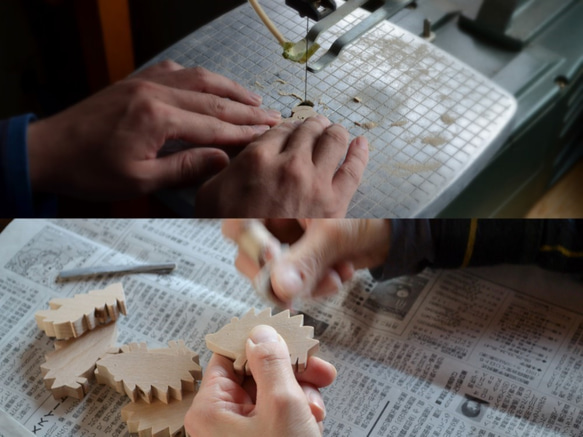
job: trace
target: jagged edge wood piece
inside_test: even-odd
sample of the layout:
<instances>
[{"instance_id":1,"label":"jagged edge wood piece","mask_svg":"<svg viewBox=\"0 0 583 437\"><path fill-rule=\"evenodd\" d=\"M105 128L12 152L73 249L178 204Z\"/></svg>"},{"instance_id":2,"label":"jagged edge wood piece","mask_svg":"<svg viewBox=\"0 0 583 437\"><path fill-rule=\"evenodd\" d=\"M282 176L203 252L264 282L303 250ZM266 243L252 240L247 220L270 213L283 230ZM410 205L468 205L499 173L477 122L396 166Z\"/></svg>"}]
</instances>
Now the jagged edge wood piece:
<instances>
[{"instance_id":1,"label":"jagged edge wood piece","mask_svg":"<svg viewBox=\"0 0 583 437\"><path fill-rule=\"evenodd\" d=\"M88 330L94 329L98 326L118 319L120 313L125 315L126 311L124 290L121 283L115 283L101 290L93 290L86 294L79 294L71 298L60 298L54 299L49 302L50 309L37 311L35 315L37 326L49 336L59 339L66 339L79 337Z\"/></svg>"},{"instance_id":2,"label":"jagged edge wood piece","mask_svg":"<svg viewBox=\"0 0 583 437\"><path fill-rule=\"evenodd\" d=\"M199 364L198 354L186 347L184 341L179 341L170 341L168 348L155 349L149 350L145 343L134 343L122 346L120 354L108 356L97 362L95 373L98 382L114 388L118 393L125 394L134 402L141 398L147 403L151 403L155 398L166 404L172 399L181 400L184 392L193 392L196 387L196 382L202 378L202 370Z\"/></svg>"},{"instance_id":3,"label":"jagged edge wood piece","mask_svg":"<svg viewBox=\"0 0 583 437\"><path fill-rule=\"evenodd\" d=\"M184 426L184 418L194 398L196 391L191 393L184 393L182 400L171 399L167 405L158 400L155 400L149 404L142 400L126 404L121 410L121 416L123 421L127 424L129 433L138 433L139 437L160 437L181 436L185 435Z\"/></svg>"},{"instance_id":4,"label":"jagged edge wood piece","mask_svg":"<svg viewBox=\"0 0 583 437\"><path fill-rule=\"evenodd\" d=\"M76 339L55 342L55 351L46 354L46 362L41 365L41 372L47 389L51 390L54 398L58 400L67 396L77 399L81 399L87 394L89 387L89 381L93 376L95 365L98 359L110 353L117 353L119 349L113 348L117 338L117 325L113 322L109 324L101 326Z\"/></svg>"},{"instance_id":5,"label":"jagged edge wood piece","mask_svg":"<svg viewBox=\"0 0 583 437\"><path fill-rule=\"evenodd\" d=\"M245 344L251 330L256 326L261 324L272 326L286 342L290 353L290 361L296 371L301 372L305 369L308 357L316 352L319 346L319 341L313 338L314 331L312 326L303 326L303 315L290 316L289 310L283 311L271 317L271 308L266 309L255 315L254 307L240 319L235 317L226 325L217 332L206 336L205 340L208 348L212 351L234 360L234 370L240 374L250 374L245 351Z\"/></svg>"}]
</instances>

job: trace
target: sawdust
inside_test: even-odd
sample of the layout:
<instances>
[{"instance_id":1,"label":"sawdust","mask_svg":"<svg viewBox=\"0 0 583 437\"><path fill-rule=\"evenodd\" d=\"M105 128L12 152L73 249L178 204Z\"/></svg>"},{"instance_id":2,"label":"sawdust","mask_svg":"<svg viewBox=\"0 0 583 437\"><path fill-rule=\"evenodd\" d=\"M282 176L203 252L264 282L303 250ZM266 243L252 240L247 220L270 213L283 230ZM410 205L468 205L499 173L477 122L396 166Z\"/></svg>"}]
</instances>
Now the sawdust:
<instances>
[{"instance_id":1,"label":"sawdust","mask_svg":"<svg viewBox=\"0 0 583 437\"><path fill-rule=\"evenodd\" d=\"M256 87L263 89L265 88L260 82L256 81L255 84Z\"/></svg>"},{"instance_id":2,"label":"sawdust","mask_svg":"<svg viewBox=\"0 0 583 437\"><path fill-rule=\"evenodd\" d=\"M390 124L392 125L389 126L394 127L401 127L405 126L408 122L408 120L403 120L405 119L397 121L396 121Z\"/></svg>"},{"instance_id":3,"label":"sawdust","mask_svg":"<svg viewBox=\"0 0 583 437\"><path fill-rule=\"evenodd\" d=\"M303 121L311 117L318 115L312 106L302 105L298 105L292 109L292 115L290 120L296 120Z\"/></svg>"},{"instance_id":4,"label":"sawdust","mask_svg":"<svg viewBox=\"0 0 583 437\"><path fill-rule=\"evenodd\" d=\"M443 122L448 125L454 124L456 120L457 119L448 114L442 114L440 118L442 122Z\"/></svg>"},{"instance_id":5,"label":"sawdust","mask_svg":"<svg viewBox=\"0 0 583 437\"><path fill-rule=\"evenodd\" d=\"M448 141L447 140L439 136L430 136L422 138L422 142L423 144L427 144L436 147L440 146L446 143Z\"/></svg>"},{"instance_id":6,"label":"sawdust","mask_svg":"<svg viewBox=\"0 0 583 437\"><path fill-rule=\"evenodd\" d=\"M282 96L291 96L296 98L300 100L301 101L303 101L303 98L299 95L296 93L290 93L282 91L278 91L278 94Z\"/></svg>"},{"instance_id":7,"label":"sawdust","mask_svg":"<svg viewBox=\"0 0 583 437\"><path fill-rule=\"evenodd\" d=\"M378 124L374 122L366 122L362 123L358 122L354 122L355 125L363 128L369 130L374 128L377 127Z\"/></svg>"},{"instance_id":8,"label":"sawdust","mask_svg":"<svg viewBox=\"0 0 583 437\"><path fill-rule=\"evenodd\" d=\"M279 78L275 80L277 82L285 85L286 84L288 83L282 79Z\"/></svg>"},{"instance_id":9,"label":"sawdust","mask_svg":"<svg viewBox=\"0 0 583 437\"><path fill-rule=\"evenodd\" d=\"M390 173L394 176L403 177L407 177L413 174L434 171L438 169L442 166L442 163L436 162L431 162L423 164L412 164L398 163L394 163L393 168L390 169Z\"/></svg>"}]
</instances>

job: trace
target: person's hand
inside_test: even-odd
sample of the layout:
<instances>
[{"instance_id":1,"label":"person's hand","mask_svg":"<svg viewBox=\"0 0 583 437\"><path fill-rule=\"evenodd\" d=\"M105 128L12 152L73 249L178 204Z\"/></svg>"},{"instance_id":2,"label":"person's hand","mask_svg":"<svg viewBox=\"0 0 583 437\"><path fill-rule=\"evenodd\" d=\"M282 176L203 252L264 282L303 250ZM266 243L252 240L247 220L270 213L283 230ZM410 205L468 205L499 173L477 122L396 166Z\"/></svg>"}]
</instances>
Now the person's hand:
<instances>
[{"instance_id":1,"label":"person's hand","mask_svg":"<svg viewBox=\"0 0 583 437\"><path fill-rule=\"evenodd\" d=\"M388 255L391 230L390 221L381 219L314 219L310 220L268 220L263 223L274 237L284 243L290 244L289 250L278 257L265 259L272 262L271 273L271 284L276 297L288 306L297 298L305 299L328 296L338 292L343 282L351 279L355 269L376 267L382 264ZM222 227L223 235L239 244L239 250L235 263L236 268L252 281L261 268L256 258L251 256L242 249L239 242L248 225L245 220L224 220ZM269 249L268 254L275 252ZM268 242L273 247L273 242Z\"/></svg>"},{"instance_id":2,"label":"person's hand","mask_svg":"<svg viewBox=\"0 0 583 437\"><path fill-rule=\"evenodd\" d=\"M290 361L288 348L285 342L271 326L259 325L252 330L246 344L246 353L252 377L245 377L235 374L232 361L222 356L214 354L204 372L200 388L185 418L185 429L191 437L222 436L251 437L266 436L289 437L307 437L322 435L325 409L319 389L331 384L336 376L336 370L330 363L315 357L310 357L305 371L294 375Z\"/></svg>"},{"instance_id":3,"label":"person's hand","mask_svg":"<svg viewBox=\"0 0 583 437\"><path fill-rule=\"evenodd\" d=\"M359 184L368 160L368 142L362 137L355 138L349 145L349 135L345 128L337 124L331 125L328 119L320 115L302 122L284 122L267 132L247 146L231 163L228 167L209 180L198 190L195 205L195 215L202 217L344 217L350 202Z\"/></svg>"},{"instance_id":4,"label":"person's hand","mask_svg":"<svg viewBox=\"0 0 583 437\"><path fill-rule=\"evenodd\" d=\"M33 190L96 199L114 200L152 192L164 187L197 184L223 169L229 162L228 154L216 148L195 147L162 157L158 153L166 141L176 139L195 145L213 146L222 145L245 145L280 121L279 112L260 109L261 97L224 77L201 68L184 68L173 62L165 61L117 83L57 115L31 124L28 131L28 150L31 182Z\"/></svg>"}]
</instances>

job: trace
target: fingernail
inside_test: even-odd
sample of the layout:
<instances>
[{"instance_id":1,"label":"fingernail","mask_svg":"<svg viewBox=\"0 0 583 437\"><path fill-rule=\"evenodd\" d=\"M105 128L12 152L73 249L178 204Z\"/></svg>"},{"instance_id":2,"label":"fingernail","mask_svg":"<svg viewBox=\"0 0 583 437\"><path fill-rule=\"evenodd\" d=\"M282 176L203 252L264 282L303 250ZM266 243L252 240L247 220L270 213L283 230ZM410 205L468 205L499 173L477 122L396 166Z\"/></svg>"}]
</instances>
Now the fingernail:
<instances>
[{"instance_id":1,"label":"fingernail","mask_svg":"<svg viewBox=\"0 0 583 437\"><path fill-rule=\"evenodd\" d=\"M368 141L363 137L357 137L356 140L355 144L358 148L363 149L368 149Z\"/></svg>"},{"instance_id":2,"label":"fingernail","mask_svg":"<svg viewBox=\"0 0 583 437\"><path fill-rule=\"evenodd\" d=\"M318 114L315 118L322 123L327 127L331 125L331 122L324 116L320 114Z\"/></svg>"},{"instance_id":3,"label":"fingernail","mask_svg":"<svg viewBox=\"0 0 583 437\"><path fill-rule=\"evenodd\" d=\"M270 129L270 126L266 125L257 125L253 126L253 128L256 132L257 135L260 135L264 133Z\"/></svg>"},{"instance_id":4,"label":"fingernail","mask_svg":"<svg viewBox=\"0 0 583 437\"><path fill-rule=\"evenodd\" d=\"M280 120L281 118L281 114L279 111L272 109L267 109L266 112L269 118L276 120Z\"/></svg>"},{"instance_id":5,"label":"fingernail","mask_svg":"<svg viewBox=\"0 0 583 437\"><path fill-rule=\"evenodd\" d=\"M255 104L260 105L262 101L262 97L259 95L253 92L249 91L249 97L251 101Z\"/></svg>"},{"instance_id":6,"label":"fingernail","mask_svg":"<svg viewBox=\"0 0 583 437\"><path fill-rule=\"evenodd\" d=\"M273 327L266 325L259 325L254 327L251 331L249 335L249 339L255 344L270 343L275 343L279 341L279 337L277 331Z\"/></svg>"},{"instance_id":7,"label":"fingernail","mask_svg":"<svg viewBox=\"0 0 583 437\"><path fill-rule=\"evenodd\" d=\"M321 397L317 392L309 392L308 395L310 404L314 405L315 406L321 410L322 414L322 420L324 420L326 416L326 411L325 406Z\"/></svg>"},{"instance_id":8,"label":"fingernail","mask_svg":"<svg viewBox=\"0 0 583 437\"><path fill-rule=\"evenodd\" d=\"M303 291L304 285L302 277L298 269L290 263L279 263L274 269L276 273L272 277L277 283L279 289L288 297L292 299L301 296Z\"/></svg>"}]
</instances>

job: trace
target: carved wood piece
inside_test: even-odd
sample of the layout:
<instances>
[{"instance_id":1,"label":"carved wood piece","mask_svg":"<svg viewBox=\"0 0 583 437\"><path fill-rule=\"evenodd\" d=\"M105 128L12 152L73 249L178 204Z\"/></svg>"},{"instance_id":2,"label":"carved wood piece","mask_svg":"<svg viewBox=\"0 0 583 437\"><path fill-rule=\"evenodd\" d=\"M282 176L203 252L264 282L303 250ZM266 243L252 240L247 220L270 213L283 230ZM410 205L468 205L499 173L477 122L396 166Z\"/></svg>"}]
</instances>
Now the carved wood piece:
<instances>
[{"instance_id":1,"label":"carved wood piece","mask_svg":"<svg viewBox=\"0 0 583 437\"><path fill-rule=\"evenodd\" d=\"M167 405L158 400L148 403L142 400L135 402L130 402L121 409L121 414L122 420L127 423L129 433L138 433L139 437L160 437L181 436L185 435L184 426L184 418L188 409L191 405L196 392L184 394L182 400L171 399Z\"/></svg>"},{"instance_id":2,"label":"carved wood piece","mask_svg":"<svg viewBox=\"0 0 583 437\"><path fill-rule=\"evenodd\" d=\"M57 400L63 397L70 396L76 399L82 399L86 394L89 388L89 381L93 376L95 365L98 359L110 353L119 351L113 347L117 338L117 329L114 322L95 329L76 339L55 342L55 351L46 354L46 362L41 365L41 371L46 386Z\"/></svg>"},{"instance_id":3,"label":"carved wood piece","mask_svg":"<svg viewBox=\"0 0 583 437\"><path fill-rule=\"evenodd\" d=\"M231 321L217 332L205 337L207 347L212 351L234 360L234 370L240 374L250 374L245 351L245 344L251 330L258 325L268 325L273 327L285 341L288 347L292 366L299 372L305 370L308 356L313 354L318 350L319 344L318 340L313 339L314 328L310 326L303 326L303 315L290 316L289 310L283 311L271 317L271 307L256 314L254 307L241 318L234 317Z\"/></svg>"},{"instance_id":4,"label":"carved wood piece","mask_svg":"<svg viewBox=\"0 0 583 437\"><path fill-rule=\"evenodd\" d=\"M66 339L78 337L102 324L117 320L120 313L126 314L125 298L122 283L115 283L101 290L93 290L86 294L79 294L71 298L60 298L52 299L49 303L50 309L37 311L35 315L37 326L49 336L59 339Z\"/></svg>"},{"instance_id":5,"label":"carved wood piece","mask_svg":"<svg viewBox=\"0 0 583 437\"><path fill-rule=\"evenodd\" d=\"M147 403L151 403L153 399L157 399L166 404L172 399L181 400L184 392L194 392L196 381L202 379L202 370L198 363L198 355L184 345L184 341L170 341L168 348L155 349L149 350L144 343L133 343L121 347L121 353L105 357L97 362L95 373L98 382L114 388L118 393L125 394L134 402L141 398Z\"/></svg>"},{"instance_id":6,"label":"carved wood piece","mask_svg":"<svg viewBox=\"0 0 583 437\"><path fill-rule=\"evenodd\" d=\"M298 105L292 109L292 115L289 120L296 120L303 121L311 117L317 116L318 114L313 107L306 105Z\"/></svg>"}]
</instances>

